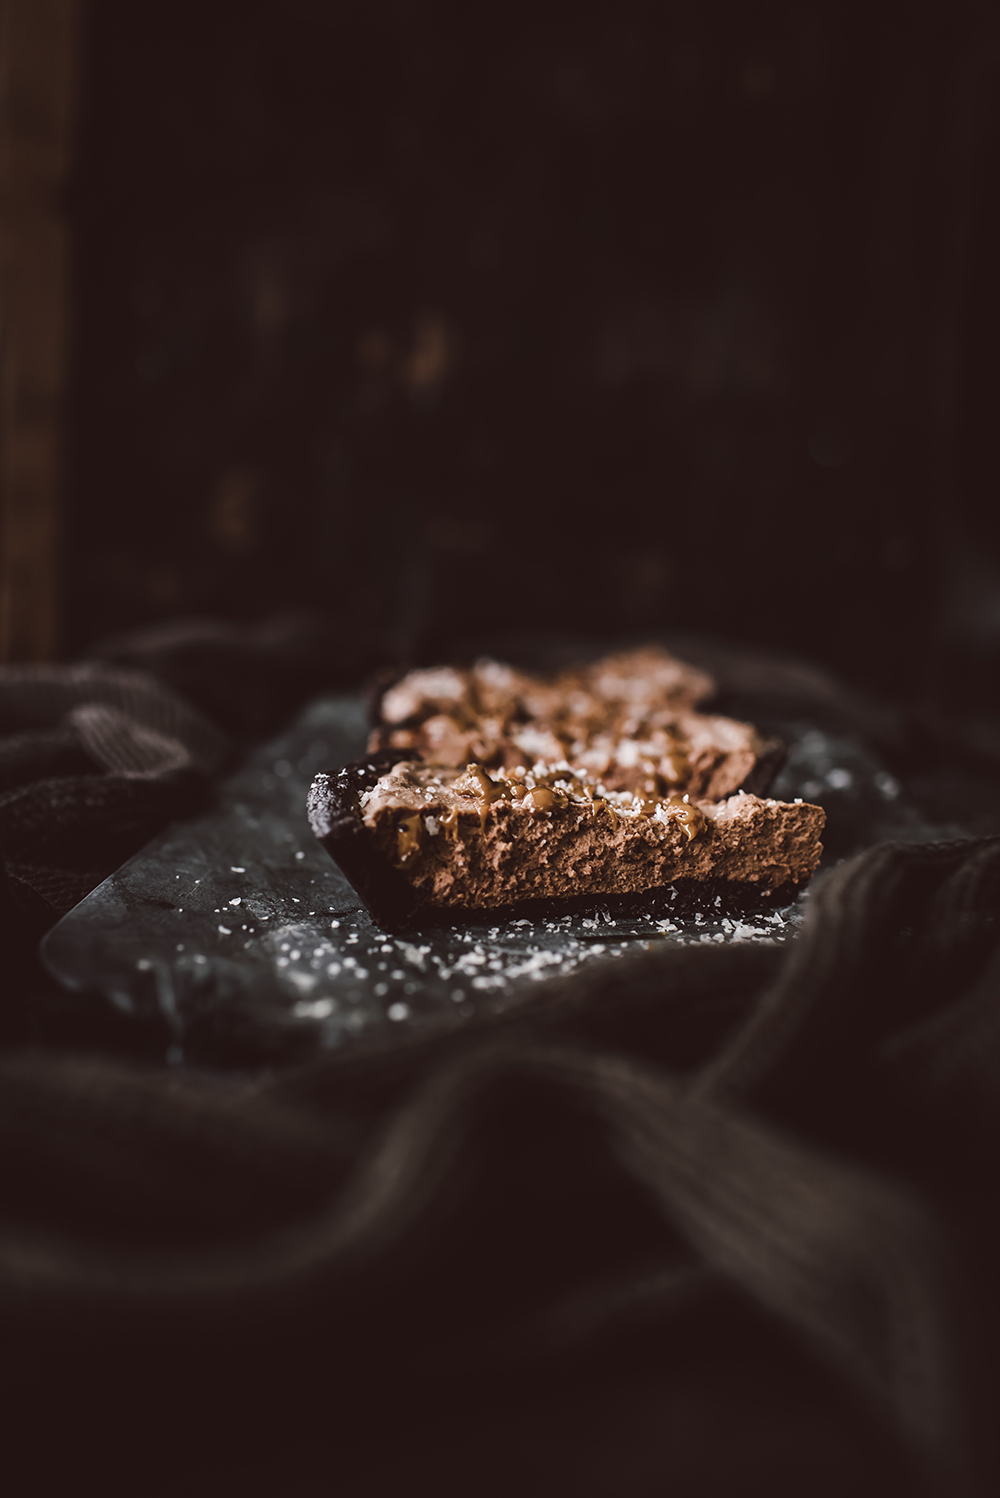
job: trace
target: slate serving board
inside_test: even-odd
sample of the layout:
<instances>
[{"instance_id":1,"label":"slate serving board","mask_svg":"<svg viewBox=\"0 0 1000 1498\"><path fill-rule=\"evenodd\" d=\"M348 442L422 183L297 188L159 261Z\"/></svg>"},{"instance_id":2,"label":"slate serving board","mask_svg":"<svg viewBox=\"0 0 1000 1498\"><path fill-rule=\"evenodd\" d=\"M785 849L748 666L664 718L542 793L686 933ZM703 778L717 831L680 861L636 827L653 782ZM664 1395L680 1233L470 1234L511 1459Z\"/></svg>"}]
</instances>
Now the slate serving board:
<instances>
[{"instance_id":1,"label":"slate serving board","mask_svg":"<svg viewBox=\"0 0 1000 1498\"><path fill-rule=\"evenodd\" d=\"M78 996L98 994L138 1024L159 1026L169 1060L258 1061L386 1037L386 1032L452 1028L481 1010L529 1002L542 986L596 963L612 964L638 943L784 942L802 920L803 898L781 911L742 918L595 915L506 923L496 918L400 938L382 933L310 831L304 814L307 789L316 771L337 769L364 749L366 727L360 698L338 697L315 701L287 733L257 751L222 788L218 805L209 815L168 829L90 894L49 933L42 946L43 963L58 981ZM899 786L859 742L803 725L785 725L791 753L773 793L789 800L798 794L827 806L833 830L859 818L866 837L934 835L900 799Z\"/></svg>"}]
</instances>

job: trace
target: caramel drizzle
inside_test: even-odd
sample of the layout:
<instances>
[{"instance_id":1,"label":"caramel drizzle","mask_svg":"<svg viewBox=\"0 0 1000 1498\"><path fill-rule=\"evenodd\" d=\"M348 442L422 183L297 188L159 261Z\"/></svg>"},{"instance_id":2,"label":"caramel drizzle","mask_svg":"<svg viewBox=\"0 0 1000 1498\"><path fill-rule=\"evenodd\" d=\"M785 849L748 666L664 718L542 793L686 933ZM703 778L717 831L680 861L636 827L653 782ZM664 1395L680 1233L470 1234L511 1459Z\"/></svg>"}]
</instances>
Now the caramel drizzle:
<instances>
[{"instance_id":1,"label":"caramel drizzle","mask_svg":"<svg viewBox=\"0 0 1000 1498\"><path fill-rule=\"evenodd\" d=\"M446 815L439 818L439 824L445 835L453 841L457 841L459 834L459 808L456 803Z\"/></svg>"},{"instance_id":2,"label":"caramel drizzle","mask_svg":"<svg viewBox=\"0 0 1000 1498\"><path fill-rule=\"evenodd\" d=\"M636 815L642 819L651 818L661 806L671 819L680 822L689 842L699 836L705 828L707 821L704 813L682 796L674 795L665 798L654 793L650 795L648 787L645 794L638 794L633 797L633 805Z\"/></svg>"},{"instance_id":3,"label":"caramel drizzle","mask_svg":"<svg viewBox=\"0 0 1000 1498\"><path fill-rule=\"evenodd\" d=\"M480 828L484 833L490 806L497 800L511 800L512 786L504 778L495 783L480 764L469 764L466 772L477 780L482 800L480 811Z\"/></svg>"},{"instance_id":4,"label":"caramel drizzle","mask_svg":"<svg viewBox=\"0 0 1000 1498\"><path fill-rule=\"evenodd\" d=\"M413 814L401 819L397 827L397 857L399 862L404 863L414 854L420 851L422 840L422 821L419 814Z\"/></svg>"},{"instance_id":5,"label":"caramel drizzle","mask_svg":"<svg viewBox=\"0 0 1000 1498\"><path fill-rule=\"evenodd\" d=\"M466 773L476 780L481 800L479 808L480 829L484 834L490 806L498 800L520 799L524 794L524 788L501 779L497 782L492 780L481 765L475 763L467 765ZM443 831L454 841L459 837L461 809L457 802L448 813L439 818L439 823Z\"/></svg>"},{"instance_id":6,"label":"caramel drizzle","mask_svg":"<svg viewBox=\"0 0 1000 1498\"><path fill-rule=\"evenodd\" d=\"M612 826L617 828L618 820L618 814L612 802L601 797L595 795L593 787L588 784L581 787L582 794L586 795L590 803L591 815L596 817L597 813L602 810L607 810L611 818Z\"/></svg>"},{"instance_id":7,"label":"caramel drizzle","mask_svg":"<svg viewBox=\"0 0 1000 1498\"><path fill-rule=\"evenodd\" d=\"M699 836L706 826L707 820L703 812L697 807L688 803L683 797L671 796L664 804L669 816L681 823L689 842Z\"/></svg>"}]
</instances>

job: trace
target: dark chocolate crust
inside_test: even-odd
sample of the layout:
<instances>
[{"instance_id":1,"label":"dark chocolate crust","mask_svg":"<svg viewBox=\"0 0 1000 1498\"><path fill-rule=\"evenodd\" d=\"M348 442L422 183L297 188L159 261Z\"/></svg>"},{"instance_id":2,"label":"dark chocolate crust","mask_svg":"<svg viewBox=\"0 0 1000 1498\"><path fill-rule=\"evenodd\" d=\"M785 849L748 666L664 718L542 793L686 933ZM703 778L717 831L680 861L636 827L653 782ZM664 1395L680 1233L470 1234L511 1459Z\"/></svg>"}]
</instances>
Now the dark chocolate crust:
<instances>
[{"instance_id":1,"label":"dark chocolate crust","mask_svg":"<svg viewBox=\"0 0 1000 1498\"><path fill-rule=\"evenodd\" d=\"M311 830L348 879L377 923L387 931L400 932L495 918L551 919L571 915L612 914L668 917L702 911L718 915L747 914L789 905L804 885L790 883L768 890L748 881L679 879L672 884L625 895L589 895L531 900L470 908L437 906L387 861L364 823L358 798L398 761L399 751L382 750L355 760L335 775L318 774L308 794L307 809Z\"/></svg>"},{"instance_id":2,"label":"dark chocolate crust","mask_svg":"<svg viewBox=\"0 0 1000 1498\"><path fill-rule=\"evenodd\" d=\"M311 785L307 800L307 815L313 833L340 868L367 907L373 918L386 930L404 929L412 924L425 899L381 854L362 820L359 797L399 760L399 751L390 750L372 753L350 763L334 775L318 774Z\"/></svg>"},{"instance_id":3,"label":"dark chocolate crust","mask_svg":"<svg viewBox=\"0 0 1000 1498\"><path fill-rule=\"evenodd\" d=\"M463 916L467 920L514 919L551 920L569 915L666 918L704 913L719 916L742 916L785 907L793 902L807 884L788 882L775 889L762 889L759 885L745 881L681 879L668 886L654 887L636 894L612 895L586 895L569 898L536 899L463 911L455 906L441 907L429 902L420 908L419 917L422 926L459 924Z\"/></svg>"}]
</instances>

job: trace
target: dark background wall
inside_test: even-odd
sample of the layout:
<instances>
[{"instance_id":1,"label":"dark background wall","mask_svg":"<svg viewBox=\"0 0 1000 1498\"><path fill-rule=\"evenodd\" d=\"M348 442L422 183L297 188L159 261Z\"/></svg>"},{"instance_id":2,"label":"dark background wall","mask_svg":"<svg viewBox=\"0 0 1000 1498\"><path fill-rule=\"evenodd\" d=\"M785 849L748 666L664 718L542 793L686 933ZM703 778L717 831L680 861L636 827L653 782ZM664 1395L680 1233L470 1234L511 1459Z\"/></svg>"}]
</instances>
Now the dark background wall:
<instances>
[{"instance_id":1,"label":"dark background wall","mask_svg":"<svg viewBox=\"0 0 1000 1498\"><path fill-rule=\"evenodd\" d=\"M319 607L357 638L359 657L443 655L467 639L505 631L696 629L807 653L872 686L911 691L953 670L957 635L1000 636L996 445L1000 146L991 11L968 5L738 3L472 6L453 3L178 0L169 8L90 0L85 25L80 132L69 205L76 235L76 325L69 413L68 652L109 631L185 612L254 620L280 607Z\"/></svg>"}]
</instances>

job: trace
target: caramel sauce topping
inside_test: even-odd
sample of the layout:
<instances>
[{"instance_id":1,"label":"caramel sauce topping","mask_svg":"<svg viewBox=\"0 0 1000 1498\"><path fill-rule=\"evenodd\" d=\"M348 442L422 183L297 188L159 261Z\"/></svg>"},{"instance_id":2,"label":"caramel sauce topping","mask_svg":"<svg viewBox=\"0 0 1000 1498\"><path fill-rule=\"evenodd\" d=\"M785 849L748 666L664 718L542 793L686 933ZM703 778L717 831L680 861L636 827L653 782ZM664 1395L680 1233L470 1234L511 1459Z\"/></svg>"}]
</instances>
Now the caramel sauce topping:
<instances>
[{"instance_id":1,"label":"caramel sauce topping","mask_svg":"<svg viewBox=\"0 0 1000 1498\"><path fill-rule=\"evenodd\" d=\"M505 780L494 782L481 765L475 763L467 765L467 773L478 781L480 793L487 806L497 799L510 799L512 786Z\"/></svg>"},{"instance_id":2,"label":"caramel sauce topping","mask_svg":"<svg viewBox=\"0 0 1000 1498\"><path fill-rule=\"evenodd\" d=\"M561 796L558 792L544 785L538 785L529 791L526 798L534 810L547 811L566 805L566 796Z\"/></svg>"},{"instance_id":3,"label":"caramel sauce topping","mask_svg":"<svg viewBox=\"0 0 1000 1498\"><path fill-rule=\"evenodd\" d=\"M497 800L511 800L513 788L504 778L494 782L480 764L469 764L466 772L477 780L482 803L480 810L480 818L481 830L485 831L486 820L490 805Z\"/></svg>"},{"instance_id":4,"label":"caramel sauce topping","mask_svg":"<svg viewBox=\"0 0 1000 1498\"><path fill-rule=\"evenodd\" d=\"M668 816L682 824L689 842L703 831L706 824L706 817L698 808L676 795L663 799L654 792L652 796L647 794L638 793L633 796L633 809L639 818L646 819L654 815L662 805Z\"/></svg>"},{"instance_id":5,"label":"caramel sauce topping","mask_svg":"<svg viewBox=\"0 0 1000 1498\"><path fill-rule=\"evenodd\" d=\"M419 852L421 846L423 829L420 814L413 814L400 820L397 830L397 856L400 862L405 862L415 853Z\"/></svg>"},{"instance_id":6,"label":"caramel sauce topping","mask_svg":"<svg viewBox=\"0 0 1000 1498\"><path fill-rule=\"evenodd\" d=\"M690 804L680 797L672 795L665 804L668 815L682 823L689 842L697 837L704 829L707 820L704 814L695 806Z\"/></svg>"},{"instance_id":7,"label":"caramel sauce topping","mask_svg":"<svg viewBox=\"0 0 1000 1498\"><path fill-rule=\"evenodd\" d=\"M459 809L456 804L445 816L440 817L440 826L446 835L453 841L457 840L459 832Z\"/></svg>"}]
</instances>

